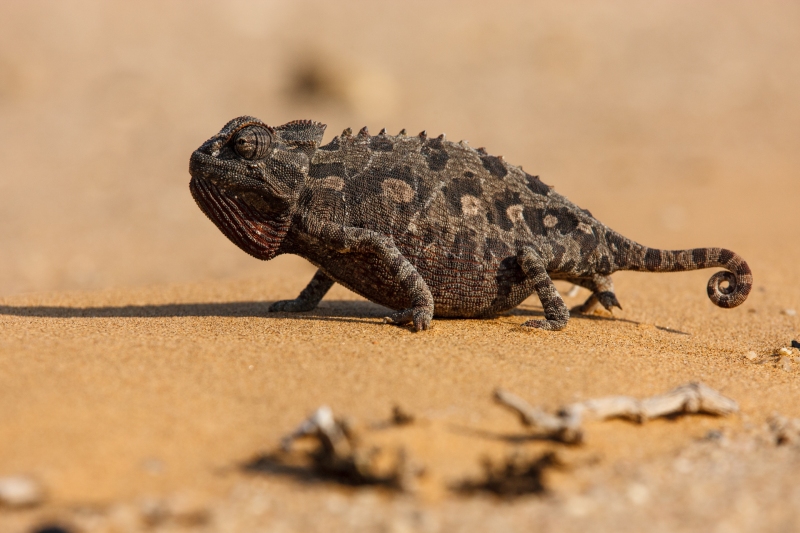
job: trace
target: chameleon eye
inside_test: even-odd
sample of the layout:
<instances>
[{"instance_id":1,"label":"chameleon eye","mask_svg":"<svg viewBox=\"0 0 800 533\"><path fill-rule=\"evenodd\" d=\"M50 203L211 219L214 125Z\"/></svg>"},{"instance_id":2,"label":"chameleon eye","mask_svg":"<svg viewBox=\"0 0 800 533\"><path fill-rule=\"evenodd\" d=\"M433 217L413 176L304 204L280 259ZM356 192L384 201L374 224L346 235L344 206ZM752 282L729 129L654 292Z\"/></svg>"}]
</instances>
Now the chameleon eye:
<instances>
[{"instance_id":1,"label":"chameleon eye","mask_svg":"<svg viewBox=\"0 0 800 533\"><path fill-rule=\"evenodd\" d=\"M249 126L239 131L235 136L233 140L233 147L237 154L249 160L265 158L271 143L270 133L264 128L260 126Z\"/></svg>"}]
</instances>

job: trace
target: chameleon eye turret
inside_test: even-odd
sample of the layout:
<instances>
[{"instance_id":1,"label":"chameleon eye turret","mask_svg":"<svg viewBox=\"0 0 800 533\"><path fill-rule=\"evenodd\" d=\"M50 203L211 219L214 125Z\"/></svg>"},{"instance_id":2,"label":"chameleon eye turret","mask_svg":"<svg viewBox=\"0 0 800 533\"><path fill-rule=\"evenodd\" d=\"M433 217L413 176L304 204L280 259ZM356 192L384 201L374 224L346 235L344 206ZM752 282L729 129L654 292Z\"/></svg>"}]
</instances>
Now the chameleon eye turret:
<instances>
[{"instance_id":1,"label":"chameleon eye turret","mask_svg":"<svg viewBox=\"0 0 800 533\"><path fill-rule=\"evenodd\" d=\"M253 125L255 126L248 126L239 131L234 137L232 141L235 152L242 157L249 160L263 159L267 155L271 142L271 137L269 132L264 127Z\"/></svg>"}]
</instances>

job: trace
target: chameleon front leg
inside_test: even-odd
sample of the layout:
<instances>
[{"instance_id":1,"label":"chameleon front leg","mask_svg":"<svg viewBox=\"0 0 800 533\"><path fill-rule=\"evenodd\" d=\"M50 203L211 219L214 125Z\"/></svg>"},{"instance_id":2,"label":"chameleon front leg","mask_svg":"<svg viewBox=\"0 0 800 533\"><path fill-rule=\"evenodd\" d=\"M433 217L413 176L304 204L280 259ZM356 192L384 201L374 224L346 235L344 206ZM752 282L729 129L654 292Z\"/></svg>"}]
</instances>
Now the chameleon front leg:
<instances>
[{"instance_id":1,"label":"chameleon front leg","mask_svg":"<svg viewBox=\"0 0 800 533\"><path fill-rule=\"evenodd\" d=\"M412 323L417 331L429 329L434 310L433 297L425 281L413 265L403 256L390 237L371 230L353 227L339 227L332 224L325 224L317 231L315 236L328 246L332 247L339 253L366 253L372 255L377 262L388 268L391 277L389 281L408 297L411 307L396 312L385 318L387 322L400 325Z\"/></svg>"},{"instance_id":2,"label":"chameleon front leg","mask_svg":"<svg viewBox=\"0 0 800 533\"><path fill-rule=\"evenodd\" d=\"M585 314L593 313L600 305L611 313L613 307L622 308L614 292L613 282L610 276L604 275L596 274L590 278L581 278L569 279L568 281L588 289L593 292L583 305L577 308L578 312Z\"/></svg>"},{"instance_id":3,"label":"chameleon front leg","mask_svg":"<svg viewBox=\"0 0 800 533\"><path fill-rule=\"evenodd\" d=\"M318 270L309 283L296 299L278 301L272 304L269 308L269 312L299 312L310 311L316 308L318 304L335 282L320 270Z\"/></svg>"},{"instance_id":4,"label":"chameleon front leg","mask_svg":"<svg viewBox=\"0 0 800 533\"><path fill-rule=\"evenodd\" d=\"M543 306L546 320L531 320L522 324L523 326L548 330L560 330L566 327L569 317L569 311L546 270L546 264L536 251L529 247L525 247L517 254L517 260L524 273L534 281L534 288Z\"/></svg>"}]
</instances>

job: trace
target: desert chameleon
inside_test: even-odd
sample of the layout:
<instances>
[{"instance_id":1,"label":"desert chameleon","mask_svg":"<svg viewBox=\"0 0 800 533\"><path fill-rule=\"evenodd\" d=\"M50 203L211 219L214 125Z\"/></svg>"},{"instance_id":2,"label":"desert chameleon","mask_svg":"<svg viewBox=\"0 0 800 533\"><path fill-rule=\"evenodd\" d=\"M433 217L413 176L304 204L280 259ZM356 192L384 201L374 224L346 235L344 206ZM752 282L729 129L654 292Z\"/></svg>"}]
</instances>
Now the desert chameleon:
<instances>
[{"instance_id":1,"label":"desert chameleon","mask_svg":"<svg viewBox=\"0 0 800 533\"><path fill-rule=\"evenodd\" d=\"M645 247L622 236L533 176L480 148L425 135L388 135L385 130L372 137L366 127L355 134L349 129L322 146L325 124L303 119L272 128L254 117L235 118L192 154L190 161L190 190L198 206L232 242L249 254L264 261L285 253L298 254L319 269L297 299L274 302L269 311L296 312L313 310L335 282L372 301L396 311L386 321L398 324L412 323L416 330L428 329L433 317L490 317L513 308L535 292L543 305L544 320L527 320L522 326L556 331L566 327L570 314L552 280L565 280L592 291L581 311L619 307L610 275L619 270L671 272L717 267L725 269L712 275L707 286L708 297L719 307L732 308L744 302L752 287L751 269L739 255L726 249L708 248L669 251Z\"/></svg>"}]
</instances>

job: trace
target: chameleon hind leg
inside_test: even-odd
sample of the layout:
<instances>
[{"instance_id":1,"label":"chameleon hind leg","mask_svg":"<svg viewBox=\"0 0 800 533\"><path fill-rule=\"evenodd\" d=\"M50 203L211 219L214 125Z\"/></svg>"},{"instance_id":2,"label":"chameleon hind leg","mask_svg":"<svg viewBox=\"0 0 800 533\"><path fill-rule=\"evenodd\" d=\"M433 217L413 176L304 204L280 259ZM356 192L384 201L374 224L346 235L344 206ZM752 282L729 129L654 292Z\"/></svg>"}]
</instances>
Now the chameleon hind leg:
<instances>
[{"instance_id":1,"label":"chameleon hind leg","mask_svg":"<svg viewBox=\"0 0 800 533\"><path fill-rule=\"evenodd\" d=\"M572 283L588 289L593 292L582 306L577 307L577 311L584 314L589 314L602 307L611 312L613 307L622 308L614 292L613 282L610 276L597 274L589 278L579 278L567 279Z\"/></svg>"},{"instance_id":2,"label":"chameleon hind leg","mask_svg":"<svg viewBox=\"0 0 800 533\"><path fill-rule=\"evenodd\" d=\"M269 312L299 312L310 311L316 308L318 304L335 282L320 270L318 270L309 283L296 299L278 301L272 304L269 308Z\"/></svg>"},{"instance_id":3,"label":"chameleon hind leg","mask_svg":"<svg viewBox=\"0 0 800 533\"><path fill-rule=\"evenodd\" d=\"M524 273L534 282L534 289L542 304L546 320L531 320L522 324L522 326L547 330L560 330L565 328L569 319L569 311L546 270L545 263L535 250L529 247L525 247L517 254L517 260Z\"/></svg>"}]
</instances>

